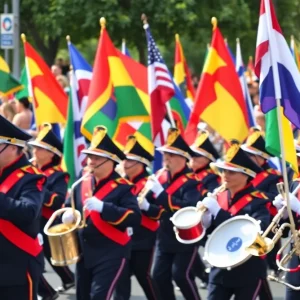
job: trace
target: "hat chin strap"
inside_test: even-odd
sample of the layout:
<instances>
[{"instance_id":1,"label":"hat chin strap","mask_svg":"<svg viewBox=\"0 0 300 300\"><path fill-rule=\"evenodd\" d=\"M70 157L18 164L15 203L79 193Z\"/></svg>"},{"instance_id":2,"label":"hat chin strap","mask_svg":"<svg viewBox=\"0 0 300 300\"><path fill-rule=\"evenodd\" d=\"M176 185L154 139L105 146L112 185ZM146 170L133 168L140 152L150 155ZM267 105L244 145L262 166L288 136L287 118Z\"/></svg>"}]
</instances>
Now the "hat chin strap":
<instances>
[{"instance_id":1,"label":"hat chin strap","mask_svg":"<svg viewBox=\"0 0 300 300\"><path fill-rule=\"evenodd\" d=\"M124 167L125 170L129 170L130 169L139 163L139 162L136 161L134 164L129 167L126 168Z\"/></svg>"},{"instance_id":2,"label":"hat chin strap","mask_svg":"<svg viewBox=\"0 0 300 300\"><path fill-rule=\"evenodd\" d=\"M107 162L109 160L107 157L107 159L95 167L93 168L93 172L92 172L93 174L94 170L98 168ZM0 151L0 153L1 153L1 152Z\"/></svg>"},{"instance_id":3,"label":"hat chin strap","mask_svg":"<svg viewBox=\"0 0 300 300\"><path fill-rule=\"evenodd\" d=\"M9 145L10 144L6 144L4 148L0 151L0 154L6 150Z\"/></svg>"}]
</instances>

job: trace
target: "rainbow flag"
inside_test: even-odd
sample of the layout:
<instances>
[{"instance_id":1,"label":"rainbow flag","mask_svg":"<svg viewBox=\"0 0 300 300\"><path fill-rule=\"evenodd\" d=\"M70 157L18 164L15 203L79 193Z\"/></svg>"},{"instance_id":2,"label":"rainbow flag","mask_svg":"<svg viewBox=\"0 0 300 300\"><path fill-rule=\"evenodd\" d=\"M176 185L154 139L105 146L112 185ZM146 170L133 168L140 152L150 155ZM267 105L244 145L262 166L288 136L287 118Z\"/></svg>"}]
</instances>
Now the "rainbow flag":
<instances>
[{"instance_id":1,"label":"rainbow flag","mask_svg":"<svg viewBox=\"0 0 300 300\"><path fill-rule=\"evenodd\" d=\"M93 130L96 125L103 125L107 127L108 133L114 140L118 134L120 127L123 123L146 122L150 121L149 114L143 102L148 99L148 95L138 89L126 67L124 62L125 58L130 59L115 48L105 28L105 24L102 19L102 28L95 59L92 78L90 85L87 104L82 121L81 131L84 136L91 140Z\"/></svg>"},{"instance_id":2,"label":"rainbow flag","mask_svg":"<svg viewBox=\"0 0 300 300\"><path fill-rule=\"evenodd\" d=\"M5 60L0 56L0 95L8 96L23 89L24 88L22 84L16 79L11 75L9 67Z\"/></svg>"},{"instance_id":3,"label":"rainbow flag","mask_svg":"<svg viewBox=\"0 0 300 300\"><path fill-rule=\"evenodd\" d=\"M194 88L192 82L191 76L186 59L184 53L180 40L179 34L175 34L175 53L174 76L174 80L175 82L179 87L184 97L186 102L189 107L192 107L194 102L195 94Z\"/></svg>"},{"instance_id":4,"label":"rainbow flag","mask_svg":"<svg viewBox=\"0 0 300 300\"><path fill-rule=\"evenodd\" d=\"M298 69L300 72L300 56L299 51L293 36L291 36L290 46L292 54L296 63Z\"/></svg>"},{"instance_id":5,"label":"rainbow flag","mask_svg":"<svg viewBox=\"0 0 300 300\"><path fill-rule=\"evenodd\" d=\"M45 62L30 44L26 40L25 34L21 36L24 44L25 62L29 84L31 91L29 92L32 96L34 106L36 126L39 127L43 122L56 123L66 123L67 110L68 106L68 97L51 72L51 71Z\"/></svg>"}]
</instances>

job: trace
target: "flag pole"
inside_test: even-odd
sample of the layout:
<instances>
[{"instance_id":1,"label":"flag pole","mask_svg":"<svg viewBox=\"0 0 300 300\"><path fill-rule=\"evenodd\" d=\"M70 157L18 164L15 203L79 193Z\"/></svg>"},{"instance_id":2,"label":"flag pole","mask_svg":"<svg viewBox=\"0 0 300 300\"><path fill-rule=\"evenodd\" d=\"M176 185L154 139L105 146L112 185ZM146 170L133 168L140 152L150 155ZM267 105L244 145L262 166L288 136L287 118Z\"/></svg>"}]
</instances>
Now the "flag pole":
<instances>
[{"instance_id":1,"label":"flag pole","mask_svg":"<svg viewBox=\"0 0 300 300\"><path fill-rule=\"evenodd\" d=\"M291 225L291 231L295 239L296 237L295 223L290 206L289 192L289 188L287 172L285 156L284 142L283 129L282 130L283 124L282 115L280 110L281 104L281 98L282 98L280 85L280 81L278 71L278 65L276 59L272 50L276 52L276 45L272 45L274 40L272 36L273 35L271 15L270 4L269 0L264 0L265 8L267 19L267 26L269 33L269 41L270 45L269 49L271 58L271 63L273 72L274 84L276 103L277 117L278 121L279 137L280 144L282 165L282 169L284 185L287 207L288 214Z\"/></svg>"},{"instance_id":2,"label":"flag pole","mask_svg":"<svg viewBox=\"0 0 300 300\"><path fill-rule=\"evenodd\" d=\"M169 101L165 103L165 104L167 115L171 124L171 127L176 127L176 125L173 115ZM147 24L148 24L147 17L144 13L141 15L141 19L144 25ZM152 111L151 113L153 113Z\"/></svg>"}]
</instances>

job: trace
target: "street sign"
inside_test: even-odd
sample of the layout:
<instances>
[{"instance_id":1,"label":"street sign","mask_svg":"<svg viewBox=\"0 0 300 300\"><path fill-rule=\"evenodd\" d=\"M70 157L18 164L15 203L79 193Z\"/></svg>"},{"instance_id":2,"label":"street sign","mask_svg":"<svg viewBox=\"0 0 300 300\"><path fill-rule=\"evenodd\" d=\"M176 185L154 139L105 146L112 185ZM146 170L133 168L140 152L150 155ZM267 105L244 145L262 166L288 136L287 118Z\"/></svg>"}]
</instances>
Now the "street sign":
<instances>
[{"instance_id":1,"label":"street sign","mask_svg":"<svg viewBox=\"0 0 300 300\"><path fill-rule=\"evenodd\" d=\"M0 45L2 49L13 49L14 47L14 19L13 14L1 14L1 45Z\"/></svg>"}]
</instances>

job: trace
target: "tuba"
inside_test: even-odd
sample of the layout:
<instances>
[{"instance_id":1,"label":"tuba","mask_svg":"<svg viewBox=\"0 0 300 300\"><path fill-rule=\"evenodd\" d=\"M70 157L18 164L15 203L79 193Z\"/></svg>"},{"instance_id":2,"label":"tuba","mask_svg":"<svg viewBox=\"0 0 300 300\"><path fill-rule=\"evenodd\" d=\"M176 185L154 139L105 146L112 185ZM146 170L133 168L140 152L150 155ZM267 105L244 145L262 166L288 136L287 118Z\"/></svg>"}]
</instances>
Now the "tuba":
<instances>
[{"instance_id":1,"label":"tuba","mask_svg":"<svg viewBox=\"0 0 300 300\"><path fill-rule=\"evenodd\" d=\"M48 237L50 247L51 255L51 261L52 265L57 266L65 266L79 262L80 254L78 244L77 230L86 226L86 221L84 215L85 206L83 209L83 218L81 218L81 213L75 209L74 193L76 186L93 174L89 171L76 181L71 187L70 195L71 199L71 207L62 208L54 212L51 217L46 224L44 228L44 232ZM63 224L63 223L54 225L54 222L58 216L62 215L65 212L71 210L75 218L75 222L71 224Z\"/></svg>"}]
</instances>

